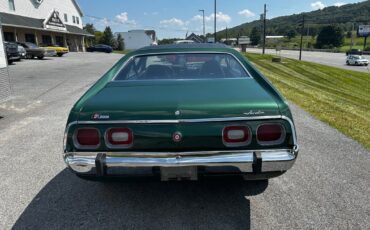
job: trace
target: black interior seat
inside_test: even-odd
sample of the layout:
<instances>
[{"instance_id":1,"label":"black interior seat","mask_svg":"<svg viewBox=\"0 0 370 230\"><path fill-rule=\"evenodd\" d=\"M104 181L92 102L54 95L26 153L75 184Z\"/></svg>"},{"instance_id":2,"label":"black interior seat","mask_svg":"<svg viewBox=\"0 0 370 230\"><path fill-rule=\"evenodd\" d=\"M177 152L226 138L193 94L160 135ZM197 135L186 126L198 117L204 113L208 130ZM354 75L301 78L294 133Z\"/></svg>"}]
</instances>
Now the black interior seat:
<instances>
[{"instance_id":1,"label":"black interior seat","mask_svg":"<svg viewBox=\"0 0 370 230\"><path fill-rule=\"evenodd\" d=\"M204 65L202 67L201 72L200 70L201 77L207 77L224 78L225 76L225 74L221 67L220 63L215 60L211 60L204 63Z\"/></svg>"}]
</instances>

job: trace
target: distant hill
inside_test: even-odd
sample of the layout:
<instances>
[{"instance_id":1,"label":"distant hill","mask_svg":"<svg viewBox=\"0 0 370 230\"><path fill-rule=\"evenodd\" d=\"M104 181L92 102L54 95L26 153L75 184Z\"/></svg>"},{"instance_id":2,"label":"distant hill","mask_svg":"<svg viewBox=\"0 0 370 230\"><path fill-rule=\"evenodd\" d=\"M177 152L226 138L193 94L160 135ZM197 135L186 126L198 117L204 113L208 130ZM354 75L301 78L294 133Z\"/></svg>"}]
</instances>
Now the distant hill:
<instances>
[{"instance_id":1,"label":"distant hill","mask_svg":"<svg viewBox=\"0 0 370 230\"><path fill-rule=\"evenodd\" d=\"M316 35L319 31L321 27L330 24L338 24L346 31L352 31L353 22L355 22L355 29L361 24L370 24L370 0L368 1L351 4L347 4L340 7L332 6L319 10L304 13L309 27L310 27L309 35ZM285 35L289 31L294 30L299 33L300 31L300 25L302 21L303 13L295 14L288 16L282 16L267 20L267 35ZM252 22L247 23L228 29L228 37L236 37L239 35L249 35L253 27L261 28L262 26L260 19ZM226 37L226 30L218 32L218 38Z\"/></svg>"}]
</instances>

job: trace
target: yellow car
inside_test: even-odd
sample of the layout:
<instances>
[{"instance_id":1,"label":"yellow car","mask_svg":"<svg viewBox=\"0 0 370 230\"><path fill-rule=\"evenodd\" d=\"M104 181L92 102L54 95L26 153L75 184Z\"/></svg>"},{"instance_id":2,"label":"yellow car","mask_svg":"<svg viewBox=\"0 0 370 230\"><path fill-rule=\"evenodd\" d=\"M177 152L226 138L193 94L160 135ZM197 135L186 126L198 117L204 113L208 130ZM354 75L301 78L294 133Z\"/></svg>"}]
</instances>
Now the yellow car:
<instances>
[{"instance_id":1,"label":"yellow car","mask_svg":"<svg viewBox=\"0 0 370 230\"><path fill-rule=\"evenodd\" d=\"M63 55L68 53L69 51L70 50L66 47L62 47L58 45L44 45L46 46L41 46L47 49L48 50L53 50L55 51L57 56L60 57L64 56Z\"/></svg>"}]
</instances>

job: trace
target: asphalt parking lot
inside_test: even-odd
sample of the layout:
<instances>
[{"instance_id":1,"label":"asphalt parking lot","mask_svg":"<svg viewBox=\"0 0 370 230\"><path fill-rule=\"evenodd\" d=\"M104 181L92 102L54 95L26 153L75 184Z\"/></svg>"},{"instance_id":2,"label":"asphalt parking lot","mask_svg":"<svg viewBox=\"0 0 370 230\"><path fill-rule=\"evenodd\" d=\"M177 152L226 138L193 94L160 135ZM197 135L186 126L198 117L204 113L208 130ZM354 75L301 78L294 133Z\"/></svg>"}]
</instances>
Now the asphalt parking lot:
<instances>
[{"instance_id":1,"label":"asphalt parking lot","mask_svg":"<svg viewBox=\"0 0 370 230\"><path fill-rule=\"evenodd\" d=\"M67 170L62 159L62 139L68 113L74 102L111 66L122 56L114 54L84 53L71 53L62 58L49 58L43 61L29 60L10 66L10 75L13 88L13 97L8 101L0 104L0 132L0 229L255 229L368 229L370 221L370 153L356 142L348 138L336 130L317 120L296 106L292 105L301 151L295 166L284 175L265 183L244 182L237 180L162 183L157 181L128 181L104 183L87 182L79 179Z\"/></svg>"},{"instance_id":2,"label":"asphalt parking lot","mask_svg":"<svg viewBox=\"0 0 370 230\"><path fill-rule=\"evenodd\" d=\"M346 65L346 55L343 53L334 53L318 52L304 51L302 55L302 60L312 62L335 67L345 69L362 72L370 73L370 66L350 66ZM277 54L288 58L297 59L299 58L299 51L287 50L283 50ZM248 47L247 52L257 53L261 53L262 51L261 49L249 48ZM266 49L266 54L271 54L275 55L278 53L273 49ZM362 55L366 58L370 60L370 55Z\"/></svg>"}]
</instances>

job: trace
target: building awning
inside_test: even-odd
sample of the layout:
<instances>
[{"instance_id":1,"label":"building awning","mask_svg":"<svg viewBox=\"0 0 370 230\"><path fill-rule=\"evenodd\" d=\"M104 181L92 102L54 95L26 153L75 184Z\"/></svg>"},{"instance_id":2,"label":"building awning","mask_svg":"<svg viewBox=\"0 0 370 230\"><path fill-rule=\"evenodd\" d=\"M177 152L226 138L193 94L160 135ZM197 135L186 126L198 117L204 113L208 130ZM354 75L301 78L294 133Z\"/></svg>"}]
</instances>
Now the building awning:
<instances>
[{"instance_id":1,"label":"building awning","mask_svg":"<svg viewBox=\"0 0 370 230\"><path fill-rule=\"evenodd\" d=\"M66 30L67 31L63 31L48 29L44 28L44 23L45 19L39 19L28 17L11 14L4 13L0 12L0 21L3 26L8 26L15 27L32 29L46 31L50 31L62 33L79 35L88 36L95 36L76 26L66 25L65 24Z\"/></svg>"}]
</instances>

